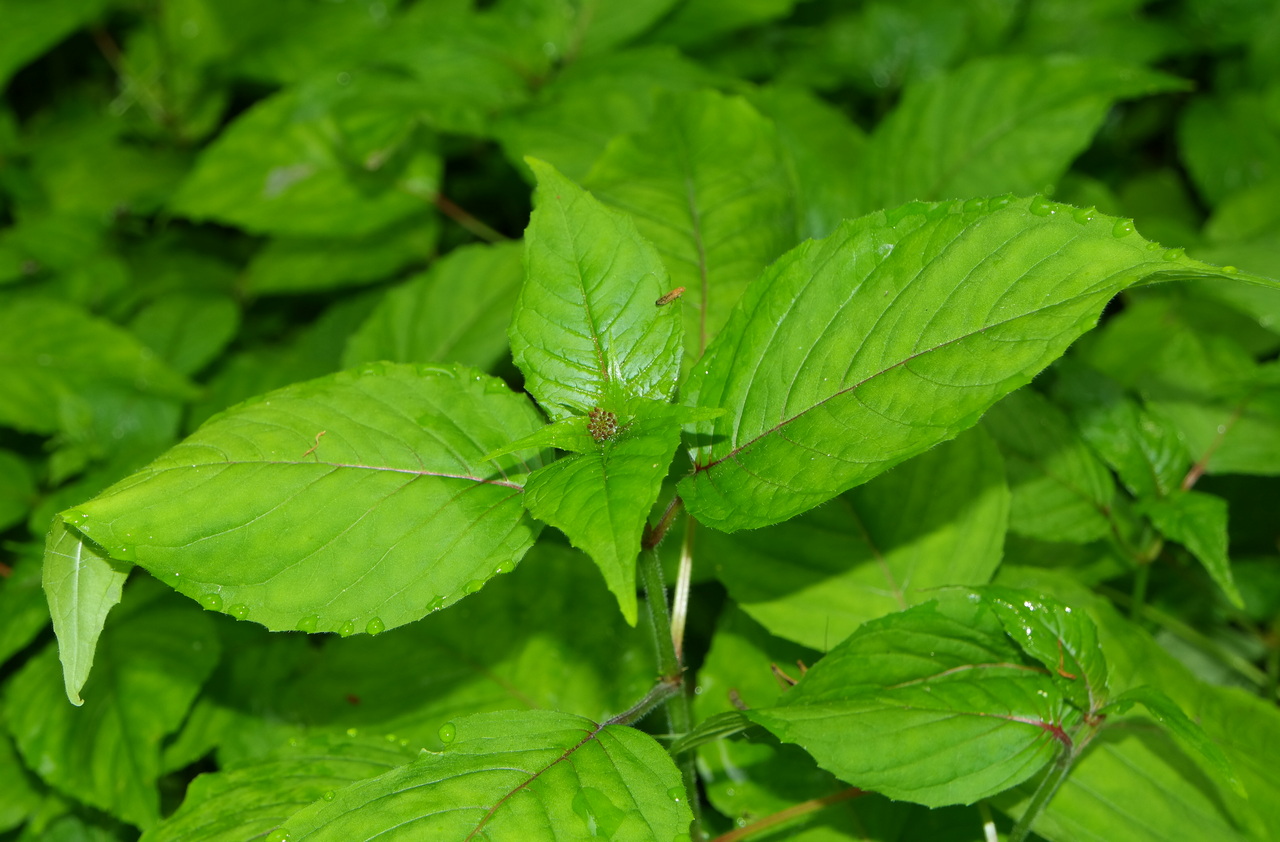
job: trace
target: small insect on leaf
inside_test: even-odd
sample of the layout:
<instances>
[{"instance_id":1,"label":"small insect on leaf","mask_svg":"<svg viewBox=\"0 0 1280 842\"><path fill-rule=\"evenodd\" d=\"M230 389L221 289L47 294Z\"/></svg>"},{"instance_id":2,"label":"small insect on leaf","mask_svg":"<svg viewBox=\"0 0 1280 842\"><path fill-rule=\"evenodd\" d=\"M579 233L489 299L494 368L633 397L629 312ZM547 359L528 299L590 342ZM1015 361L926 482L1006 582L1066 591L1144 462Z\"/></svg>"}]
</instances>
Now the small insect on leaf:
<instances>
[{"instance_id":1,"label":"small insect on leaf","mask_svg":"<svg viewBox=\"0 0 1280 842\"><path fill-rule=\"evenodd\" d=\"M667 305L681 297L685 291L685 287L681 286L674 289L661 297L655 301L655 306L660 307Z\"/></svg>"}]
</instances>

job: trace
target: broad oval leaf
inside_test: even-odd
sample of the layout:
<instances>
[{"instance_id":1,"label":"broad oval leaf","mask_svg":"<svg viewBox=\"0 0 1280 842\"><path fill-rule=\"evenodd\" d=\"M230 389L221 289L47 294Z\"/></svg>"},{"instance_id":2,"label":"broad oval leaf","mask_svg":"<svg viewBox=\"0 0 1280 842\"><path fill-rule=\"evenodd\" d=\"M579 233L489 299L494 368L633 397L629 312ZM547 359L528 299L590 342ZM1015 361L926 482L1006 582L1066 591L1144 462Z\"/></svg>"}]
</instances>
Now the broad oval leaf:
<instances>
[{"instance_id":1,"label":"broad oval leaf","mask_svg":"<svg viewBox=\"0 0 1280 842\"><path fill-rule=\"evenodd\" d=\"M526 388L553 419L585 413L611 398L642 397L665 400L673 394L680 361L681 323L676 310L655 305L670 289L665 269L654 247L640 236L632 219L605 206L546 163L530 159L529 164L538 178L534 210L526 235L526 275L509 331L514 360L526 376Z\"/></svg>"},{"instance_id":2,"label":"broad oval leaf","mask_svg":"<svg viewBox=\"0 0 1280 842\"><path fill-rule=\"evenodd\" d=\"M971 599L951 597L915 607L866 624L812 667L775 707L749 711L748 716L786 742L798 744L814 755L820 765L855 786L932 807L976 801L1017 785L1041 769L1069 740L1065 729L1077 718L1045 670L1025 664L991 609L975 595Z\"/></svg>"},{"instance_id":3,"label":"broad oval leaf","mask_svg":"<svg viewBox=\"0 0 1280 842\"><path fill-rule=\"evenodd\" d=\"M537 452L526 451L485 462L481 455L540 426L537 410L497 380L466 368L376 364L285 388L227 410L144 469L63 517L116 559L137 563L205 606L279 630L372 632L405 624L479 589L493 574L511 569L531 544L539 528L526 517L521 500L523 476L540 464Z\"/></svg>"},{"instance_id":4,"label":"broad oval leaf","mask_svg":"<svg viewBox=\"0 0 1280 842\"><path fill-rule=\"evenodd\" d=\"M496 842L574 842L600 835L618 842L668 842L686 833L692 817L678 769L654 738L624 725L598 724L581 717L548 711L526 711L472 715L441 726L447 744L441 752L426 752L416 761L379 777L356 783L294 816L281 827L290 842L341 840L487 839Z\"/></svg>"},{"instance_id":5,"label":"broad oval leaf","mask_svg":"<svg viewBox=\"0 0 1280 842\"><path fill-rule=\"evenodd\" d=\"M640 232L662 253L673 285L686 290L680 300L669 305L683 313L685 348L695 360L723 325L743 290L766 266L797 241L793 192L773 125L744 100L705 90L696 92L667 93L659 98L654 117L643 131L616 138L597 161L584 184L604 202L632 215Z\"/></svg>"},{"instance_id":6,"label":"broad oval leaf","mask_svg":"<svg viewBox=\"0 0 1280 842\"><path fill-rule=\"evenodd\" d=\"M1134 233L1131 223L1035 198L1000 198L936 204L916 203L847 222L826 240L805 242L775 263L751 286L691 380L692 402L729 410L720 420L696 426L695 473L680 483L680 492L691 513L705 524L728 531L777 523L806 510L973 425L996 400L1030 380L1094 323L1113 294L1138 281L1213 275L1215 268L1159 247Z\"/></svg>"}]
</instances>

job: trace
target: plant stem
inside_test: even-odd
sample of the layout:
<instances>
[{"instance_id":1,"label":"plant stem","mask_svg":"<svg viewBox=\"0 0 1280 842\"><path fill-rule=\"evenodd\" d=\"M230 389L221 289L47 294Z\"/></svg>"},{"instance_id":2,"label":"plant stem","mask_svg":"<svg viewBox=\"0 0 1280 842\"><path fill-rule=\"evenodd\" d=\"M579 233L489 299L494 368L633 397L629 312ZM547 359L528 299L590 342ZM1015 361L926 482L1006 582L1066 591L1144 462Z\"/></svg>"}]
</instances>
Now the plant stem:
<instances>
[{"instance_id":1,"label":"plant stem","mask_svg":"<svg viewBox=\"0 0 1280 842\"><path fill-rule=\"evenodd\" d=\"M606 725L630 725L641 719L659 705L679 691L679 685L668 680L662 680L640 700L625 711L607 720Z\"/></svg>"},{"instance_id":2,"label":"plant stem","mask_svg":"<svg viewBox=\"0 0 1280 842\"><path fill-rule=\"evenodd\" d=\"M736 842L783 823L841 802L864 795L863 791L855 787L851 787L828 796L810 800L770 815L751 824L719 836L712 842Z\"/></svg>"},{"instance_id":3,"label":"plant stem","mask_svg":"<svg viewBox=\"0 0 1280 842\"><path fill-rule=\"evenodd\" d=\"M990 807L986 801L979 801L977 806L983 823L984 842L999 842L999 836Z\"/></svg>"},{"instance_id":4,"label":"plant stem","mask_svg":"<svg viewBox=\"0 0 1280 842\"><path fill-rule=\"evenodd\" d=\"M668 683L675 691L667 698L665 707L670 733L682 736L692 730L692 715L688 689L683 680L683 663L675 648L661 562L656 549L647 548L641 554L640 571L653 628L661 686ZM702 840L700 799L698 793L693 753L688 753L675 761L681 771L689 804L694 817L690 832L694 840Z\"/></svg>"},{"instance_id":5,"label":"plant stem","mask_svg":"<svg viewBox=\"0 0 1280 842\"><path fill-rule=\"evenodd\" d=\"M437 193L432 198L432 203L443 213L470 233L482 240L491 243L504 242L510 239L477 218L442 194Z\"/></svg>"},{"instance_id":6,"label":"plant stem","mask_svg":"<svg viewBox=\"0 0 1280 842\"><path fill-rule=\"evenodd\" d=\"M686 626L688 602L691 584L692 562L692 544L695 522L690 518L685 525L685 531L683 536L672 609L672 632L673 646L678 660L683 664L683 639Z\"/></svg>"},{"instance_id":7,"label":"plant stem","mask_svg":"<svg viewBox=\"0 0 1280 842\"><path fill-rule=\"evenodd\" d=\"M1072 767L1075 756L1075 752L1069 749L1064 751L1056 763L1037 788L1029 805L1010 833L1009 842L1025 842L1035 821L1065 780Z\"/></svg>"},{"instance_id":8,"label":"plant stem","mask_svg":"<svg viewBox=\"0 0 1280 842\"><path fill-rule=\"evenodd\" d=\"M1130 618L1135 624L1140 623L1143 611L1150 574L1150 563L1139 561L1134 579L1132 595L1130 599Z\"/></svg>"}]
</instances>

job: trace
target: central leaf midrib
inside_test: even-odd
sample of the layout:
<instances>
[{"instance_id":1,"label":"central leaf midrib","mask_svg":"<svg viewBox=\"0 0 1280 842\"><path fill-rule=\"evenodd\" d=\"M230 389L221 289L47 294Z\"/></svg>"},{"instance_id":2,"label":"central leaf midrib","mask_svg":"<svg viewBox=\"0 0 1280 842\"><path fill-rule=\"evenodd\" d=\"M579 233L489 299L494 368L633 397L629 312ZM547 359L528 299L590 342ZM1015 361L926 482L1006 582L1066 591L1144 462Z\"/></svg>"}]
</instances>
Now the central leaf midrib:
<instances>
[{"instance_id":1,"label":"central leaf midrib","mask_svg":"<svg viewBox=\"0 0 1280 842\"><path fill-rule=\"evenodd\" d=\"M377 466L317 461L313 462L266 460L236 460L220 462L207 462L192 466L152 467L149 472L157 474L172 471L181 471L204 467L266 465L303 466L322 466L337 469L365 470L460 480L505 487L524 492L524 487L508 480L487 479L470 475L384 466Z\"/></svg>"}]
</instances>

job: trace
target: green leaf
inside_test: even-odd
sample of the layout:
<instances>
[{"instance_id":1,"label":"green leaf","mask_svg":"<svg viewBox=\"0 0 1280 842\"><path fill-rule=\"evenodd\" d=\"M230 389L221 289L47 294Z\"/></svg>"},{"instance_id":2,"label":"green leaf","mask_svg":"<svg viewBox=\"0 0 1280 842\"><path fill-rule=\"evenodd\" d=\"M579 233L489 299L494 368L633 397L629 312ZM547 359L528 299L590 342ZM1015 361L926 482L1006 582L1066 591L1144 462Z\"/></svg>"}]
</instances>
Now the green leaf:
<instances>
[{"instance_id":1,"label":"green leaf","mask_svg":"<svg viewBox=\"0 0 1280 842\"><path fill-rule=\"evenodd\" d=\"M592 169L584 184L602 201L632 215L641 234L656 246L670 272L671 286L685 289L681 298L669 306L683 312L685 345L689 358L695 360L723 325L743 290L771 262L796 242L794 198L773 126L743 99L726 97L712 90L687 93L668 93L658 97L653 118L644 130L613 140Z\"/></svg>"},{"instance_id":2,"label":"green leaf","mask_svg":"<svg viewBox=\"0 0 1280 842\"><path fill-rule=\"evenodd\" d=\"M797 0L687 0L666 18L652 37L657 40L684 45L698 44L738 29L784 17L796 4Z\"/></svg>"},{"instance_id":3,"label":"green leaf","mask_svg":"<svg viewBox=\"0 0 1280 842\"><path fill-rule=\"evenodd\" d=\"M1008 56L976 60L955 71L909 88L900 104L875 130L858 164L865 183L861 212L909 201L951 199L1011 192L1022 195L1050 191L1076 156L1085 149L1115 101L1179 89L1185 84L1164 74L1103 59L1057 55L1046 57Z\"/></svg>"},{"instance_id":4,"label":"green leaf","mask_svg":"<svg viewBox=\"0 0 1280 842\"><path fill-rule=\"evenodd\" d=\"M0 448L0 532L22 520L35 501L36 491L34 476L26 461L11 451Z\"/></svg>"},{"instance_id":5,"label":"green leaf","mask_svg":"<svg viewBox=\"0 0 1280 842\"><path fill-rule=\"evenodd\" d=\"M491 245L470 245L454 250L420 274L389 291L368 318L348 340L343 358L348 367L371 361L460 363L488 370L507 353L506 327L523 278L522 245L514 243Z\"/></svg>"},{"instance_id":6,"label":"green leaf","mask_svg":"<svg viewBox=\"0 0 1280 842\"><path fill-rule=\"evenodd\" d=\"M1010 502L998 451L988 435L976 430L936 447L826 505L788 522L759 531L728 536L710 531L698 533L698 552L713 560L715 572L742 610L775 634L825 652L863 623L935 597L939 586L986 584L1000 563Z\"/></svg>"},{"instance_id":7,"label":"green leaf","mask_svg":"<svg viewBox=\"0 0 1280 842\"><path fill-rule=\"evenodd\" d=\"M437 154L419 144L397 172L385 173L352 167L344 158L334 124L339 106L360 101L387 81L365 70L348 86L330 81L285 90L259 102L243 114L206 149L172 201L173 211L196 220L210 220L239 226L251 231L304 237L355 236L373 233L420 210L423 201L415 193L434 192L441 164ZM411 104L374 102L368 108L392 110L402 122L415 119Z\"/></svg>"},{"instance_id":8,"label":"green leaf","mask_svg":"<svg viewBox=\"0 0 1280 842\"><path fill-rule=\"evenodd\" d=\"M538 180L534 211L526 236L526 276L508 333L515 361L526 376L526 388L553 419L586 413L606 400L642 397L664 400L673 394L680 361L681 324L672 308L654 305L669 289L666 272L653 246L641 237L629 217L609 209L543 162L529 160Z\"/></svg>"},{"instance_id":9,"label":"green leaf","mask_svg":"<svg viewBox=\"0 0 1280 842\"><path fill-rule=\"evenodd\" d=\"M1228 537L1227 532L1228 504L1223 498L1197 491L1180 491L1167 497L1140 501L1137 510L1149 518L1162 535L1185 546L1197 558L1234 605L1243 608L1243 601L1233 579L1227 553Z\"/></svg>"},{"instance_id":10,"label":"green leaf","mask_svg":"<svg viewBox=\"0 0 1280 842\"><path fill-rule=\"evenodd\" d=\"M10 729L27 764L48 783L116 817L145 828L159 820L160 803L156 784L160 771L161 741L178 727L218 658L218 641L208 620L187 603L172 596L145 578L133 589L102 635L94 671L85 689L85 706L76 709L64 702L56 649L51 643L25 664L7 684L5 699Z\"/></svg>"},{"instance_id":11,"label":"green leaf","mask_svg":"<svg viewBox=\"0 0 1280 842\"><path fill-rule=\"evenodd\" d=\"M1164 496L1178 489L1192 462L1176 430L1168 420L1148 412L1136 401L1125 394L1118 384L1071 357L1056 369L1054 393L1067 407L1080 434L1117 474L1131 493L1140 498Z\"/></svg>"},{"instance_id":12,"label":"green leaf","mask_svg":"<svg viewBox=\"0 0 1280 842\"><path fill-rule=\"evenodd\" d=\"M368 284L393 276L405 266L424 263L434 252L440 231L439 219L434 215L417 214L387 228L361 237L277 237L268 242L254 257L245 270L243 289L251 295L302 293Z\"/></svg>"},{"instance_id":13,"label":"green leaf","mask_svg":"<svg viewBox=\"0 0 1280 842\"><path fill-rule=\"evenodd\" d=\"M845 223L829 239L804 243L773 264L748 290L725 329L696 368L688 390L691 403L728 409L722 420L697 426L696 473L680 482L680 493L691 513L705 524L723 530L759 527L794 516L970 427L996 400L1025 383L1093 325L1109 298L1132 283L1213 274L1214 268L1152 246L1132 232L1131 223L1036 199L1003 198L939 204L915 203Z\"/></svg>"},{"instance_id":14,"label":"green leaf","mask_svg":"<svg viewBox=\"0 0 1280 842\"><path fill-rule=\"evenodd\" d=\"M586 719L548 710L466 716L441 726L447 744L442 751L425 753L419 760L381 776L354 784L338 792L332 801L319 802L295 815L281 828L292 841L369 839L397 831L440 838L484 835L487 839L532 842L579 840L601 835L619 842L666 842L686 832L692 818L678 771L665 751L650 736L622 725L598 725Z\"/></svg>"},{"instance_id":15,"label":"green leaf","mask_svg":"<svg viewBox=\"0 0 1280 842\"><path fill-rule=\"evenodd\" d=\"M673 406L643 402L635 407L635 417L618 416L611 422L620 427L586 452L562 458L531 473L526 483L524 503L533 516L560 529L598 565L627 622L634 625L637 617L636 590L636 561L647 516L656 500L679 440L680 428Z\"/></svg>"},{"instance_id":16,"label":"green leaf","mask_svg":"<svg viewBox=\"0 0 1280 842\"><path fill-rule=\"evenodd\" d=\"M0 578L0 667L29 644L49 623L49 608L41 586L42 568L39 550L34 544L14 548L14 555L6 561L10 568L8 574Z\"/></svg>"},{"instance_id":17,"label":"green leaf","mask_svg":"<svg viewBox=\"0 0 1280 842\"><path fill-rule=\"evenodd\" d=\"M650 28L676 4L676 0L642 0L622 4L601 0L502 0L493 7L492 13L537 33L548 54L564 61L574 61L580 56L608 53L610 49L626 43Z\"/></svg>"},{"instance_id":18,"label":"green leaf","mask_svg":"<svg viewBox=\"0 0 1280 842\"><path fill-rule=\"evenodd\" d=\"M108 4L105 0L55 0L45 3L33 4L20 0L0 0L0 17L10 33L21 33L21 37L13 36L0 40L0 88L5 87L13 74L23 66L40 55L77 29L98 17Z\"/></svg>"},{"instance_id":19,"label":"green leaf","mask_svg":"<svg viewBox=\"0 0 1280 842\"><path fill-rule=\"evenodd\" d=\"M84 704L80 694L94 662L94 654L108 614L121 601L123 585L132 566L108 558L97 548L87 543L73 530L67 529L62 518L55 518L48 536L43 567L43 585L58 641L67 697L76 706Z\"/></svg>"},{"instance_id":20,"label":"green leaf","mask_svg":"<svg viewBox=\"0 0 1280 842\"><path fill-rule=\"evenodd\" d=\"M187 381L157 359L155 353L121 328L96 318L72 305L45 299L6 301L0 308L0 424L31 432L51 433L63 427L62 406L92 386L122 393L189 397L194 390Z\"/></svg>"},{"instance_id":21,"label":"green leaf","mask_svg":"<svg viewBox=\"0 0 1280 842\"><path fill-rule=\"evenodd\" d=\"M114 558L134 562L207 607L278 630L375 632L411 622L480 588L487 579L517 563L538 531L523 513L521 482L539 460L530 452L484 464L480 455L539 426L536 410L499 381L465 368L375 364L277 391L224 412L145 469L63 516Z\"/></svg>"},{"instance_id":22,"label":"green leaf","mask_svg":"<svg viewBox=\"0 0 1280 842\"><path fill-rule=\"evenodd\" d=\"M179 373L190 375L198 372L215 359L235 336L240 322L240 311L235 302L226 296L188 293L175 293L154 300L135 315L130 324L131 331Z\"/></svg>"},{"instance_id":23,"label":"green leaf","mask_svg":"<svg viewBox=\"0 0 1280 842\"><path fill-rule=\"evenodd\" d=\"M0 832L6 832L23 824L40 806L43 796L34 777L21 761L6 729L0 726L0 780L5 781L5 787L0 792Z\"/></svg>"},{"instance_id":24,"label":"green leaf","mask_svg":"<svg viewBox=\"0 0 1280 842\"><path fill-rule=\"evenodd\" d=\"M747 714L785 742L801 745L825 768L856 787L932 807L973 802L1002 791L1031 777L1070 742L1064 729L1075 716L1065 707L1058 687L1042 670L1024 665L991 608L976 597L942 599L867 623L810 669L776 706Z\"/></svg>"},{"instance_id":25,"label":"green leaf","mask_svg":"<svg viewBox=\"0 0 1280 842\"><path fill-rule=\"evenodd\" d=\"M993 610L1007 633L1022 650L1042 664L1067 698L1079 709L1091 713L1098 712L1109 700L1107 665L1098 643L1097 630L1088 616L1052 598L1029 591L990 586L976 591Z\"/></svg>"},{"instance_id":26,"label":"green leaf","mask_svg":"<svg viewBox=\"0 0 1280 842\"><path fill-rule=\"evenodd\" d=\"M855 212L861 188L849 163L860 159L867 142L866 134L842 112L804 89L774 85L750 95L751 103L774 122L780 144L790 165L797 192L796 206L799 213L800 239L825 237L834 231L840 222Z\"/></svg>"},{"instance_id":27,"label":"green leaf","mask_svg":"<svg viewBox=\"0 0 1280 842\"><path fill-rule=\"evenodd\" d=\"M1273 87L1267 91L1240 90L1218 96L1202 96L1191 102L1181 115L1177 136L1181 157L1202 197L1212 207L1241 190L1280 176L1280 128L1274 116L1280 89Z\"/></svg>"},{"instance_id":28,"label":"green leaf","mask_svg":"<svg viewBox=\"0 0 1280 842\"><path fill-rule=\"evenodd\" d=\"M1135 704L1141 704L1161 726L1165 728L1185 750L1202 761L1208 771L1214 774L1217 779L1225 781L1242 797L1247 797L1247 793L1234 771L1230 762L1219 747L1213 743L1201 728L1195 723L1167 695L1149 686L1143 686L1128 690L1119 696L1102 712L1108 714L1122 714Z\"/></svg>"},{"instance_id":29,"label":"green leaf","mask_svg":"<svg viewBox=\"0 0 1280 842\"><path fill-rule=\"evenodd\" d=\"M653 116L658 93L663 90L697 90L718 80L712 73L668 46L657 45L584 58L568 66L539 91L536 101L498 121L494 129L509 159L518 165L527 155L549 162L570 179L583 180L608 143L618 135L643 129Z\"/></svg>"},{"instance_id":30,"label":"green leaf","mask_svg":"<svg viewBox=\"0 0 1280 842\"><path fill-rule=\"evenodd\" d=\"M1013 500L1010 529L1022 535L1047 541L1086 543L1109 535L1111 531L1110 510L1115 490L1113 477L1080 437L1065 414L1039 393L1029 389L1020 389L999 402L984 416L982 424L998 441L1005 456Z\"/></svg>"},{"instance_id":31,"label":"green leaf","mask_svg":"<svg viewBox=\"0 0 1280 842\"><path fill-rule=\"evenodd\" d=\"M360 737L317 735L276 752L258 764L200 776L191 783L179 810L142 836L141 842L234 842L264 836L303 807L322 800L333 800L337 791L350 783L382 774L410 760L416 752L377 736Z\"/></svg>"}]
</instances>

